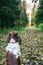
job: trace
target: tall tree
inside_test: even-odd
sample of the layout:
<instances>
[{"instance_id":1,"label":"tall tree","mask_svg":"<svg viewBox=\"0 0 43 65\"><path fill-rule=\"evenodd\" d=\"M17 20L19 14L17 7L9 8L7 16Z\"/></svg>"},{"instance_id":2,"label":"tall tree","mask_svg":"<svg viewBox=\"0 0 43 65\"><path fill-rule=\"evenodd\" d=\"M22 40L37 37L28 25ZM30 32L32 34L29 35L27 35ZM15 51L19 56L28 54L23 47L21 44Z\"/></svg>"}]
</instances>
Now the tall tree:
<instances>
[{"instance_id":1,"label":"tall tree","mask_svg":"<svg viewBox=\"0 0 43 65\"><path fill-rule=\"evenodd\" d=\"M23 24L27 24L28 22L28 20L26 12L26 0L23 0L21 8L21 19L23 22Z\"/></svg>"},{"instance_id":2,"label":"tall tree","mask_svg":"<svg viewBox=\"0 0 43 65\"><path fill-rule=\"evenodd\" d=\"M43 0L39 0L39 6L35 19L36 17L36 23L38 24L43 23Z\"/></svg>"},{"instance_id":3,"label":"tall tree","mask_svg":"<svg viewBox=\"0 0 43 65\"><path fill-rule=\"evenodd\" d=\"M6 27L10 26L9 27L15 26L14 25L14 21L16 21L20 19L20 0L0 0L0 26L1 28Z\"/></svg>"}]
</instances>

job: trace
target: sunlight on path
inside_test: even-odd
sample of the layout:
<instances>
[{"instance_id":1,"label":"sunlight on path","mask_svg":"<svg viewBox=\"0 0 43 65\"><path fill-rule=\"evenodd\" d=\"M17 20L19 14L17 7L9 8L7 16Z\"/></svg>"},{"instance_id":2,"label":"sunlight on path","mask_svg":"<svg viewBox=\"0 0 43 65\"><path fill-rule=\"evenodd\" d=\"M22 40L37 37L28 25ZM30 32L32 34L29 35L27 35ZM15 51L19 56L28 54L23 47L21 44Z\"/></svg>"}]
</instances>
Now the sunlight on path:
<instances>
[{"instance_id":1,"label":"sunlight on path","mask_svg":"<svg viewBox=\"0 0 43 65\"><path fill-rule=\"evenodd\" d=\"M32 15L32 13L33 9L37 9L39 4L39 0L22 0L20 1L25 2L26 5L25 10L26 8L26 13L28 18L29 24L27 24L31 27Z\"/></svg>"}]
</instances>

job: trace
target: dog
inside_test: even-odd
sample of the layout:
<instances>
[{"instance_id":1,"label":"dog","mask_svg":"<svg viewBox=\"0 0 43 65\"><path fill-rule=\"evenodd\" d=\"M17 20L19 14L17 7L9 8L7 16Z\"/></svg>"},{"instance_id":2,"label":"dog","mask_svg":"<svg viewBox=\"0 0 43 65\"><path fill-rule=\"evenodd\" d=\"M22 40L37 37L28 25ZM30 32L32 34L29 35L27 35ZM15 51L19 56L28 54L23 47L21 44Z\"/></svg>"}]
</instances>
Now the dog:
<instances>
[{"instance_id":1,"label":"dog","mask_svg":"<svg viewBox=\"0 0 43 65\"><path fill-rule=\"evenodd\" d=\"M20 49L21 45L21 38L18 33L19 32L13 31L11 32L10 32L7 38L6 43L7 43L6 50L6 64L9 65L21 65L20 57L21 53L21 47Z\"/></svg>"}]
</instances>

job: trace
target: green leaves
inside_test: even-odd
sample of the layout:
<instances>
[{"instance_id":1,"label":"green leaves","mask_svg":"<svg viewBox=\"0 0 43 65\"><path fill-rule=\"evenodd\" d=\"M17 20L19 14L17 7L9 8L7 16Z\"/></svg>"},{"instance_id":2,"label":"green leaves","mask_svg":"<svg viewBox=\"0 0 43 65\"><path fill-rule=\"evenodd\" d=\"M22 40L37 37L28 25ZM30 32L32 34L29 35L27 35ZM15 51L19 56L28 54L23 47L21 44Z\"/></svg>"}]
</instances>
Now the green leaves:
<instances>
[{"instance_id":1,"label":"green leaves","mask_svg":"<svg viewBox=\"0 0 43 65\"><path fill-rule=\"evenodd\" d=\"M38 24L43 23L43 0L39 0L40 3L39 6L37 13L35 19L36 17L36 23Z\"/></svg>"},{"instance_id":2,"label":"green leaves","mask_svg":"<svg viewBox=\"0 0 43 65\"><path fill-rule=\"evenodd\" d=\"M0 0L0 23L1 27L0 25L1 28L6 27L9 27L14 26L14 21L16 21L20 19L20 6L19 8L20 4L20 0ZM8 23L7 24L7 22L8 22ZM6 26L6 25L7 25L8 26Z\"/></svg>"}]
</instances>

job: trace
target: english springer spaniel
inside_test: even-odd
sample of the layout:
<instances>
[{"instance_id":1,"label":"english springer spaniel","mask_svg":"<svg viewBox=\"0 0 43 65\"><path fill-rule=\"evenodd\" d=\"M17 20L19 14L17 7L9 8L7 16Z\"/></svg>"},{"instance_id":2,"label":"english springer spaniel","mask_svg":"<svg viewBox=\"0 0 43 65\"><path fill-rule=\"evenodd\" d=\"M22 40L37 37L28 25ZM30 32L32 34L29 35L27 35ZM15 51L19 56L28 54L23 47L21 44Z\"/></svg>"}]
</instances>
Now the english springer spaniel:
<instances>
[{"instance_id":1,"label":"english springer spaniel","mask_svg":"<svg viewBox=\"0 0 43 65\"><path fill-rule=\"evenodd\" d=\"M9 33L6 43L7 43L6 50L7 53L6 58L6 64L9 65L21 65L20 59L21 51L21 47L20 49L21 43L21 38L17 32L15 31L13 31Z\"/></svg>"}]
</instances>

